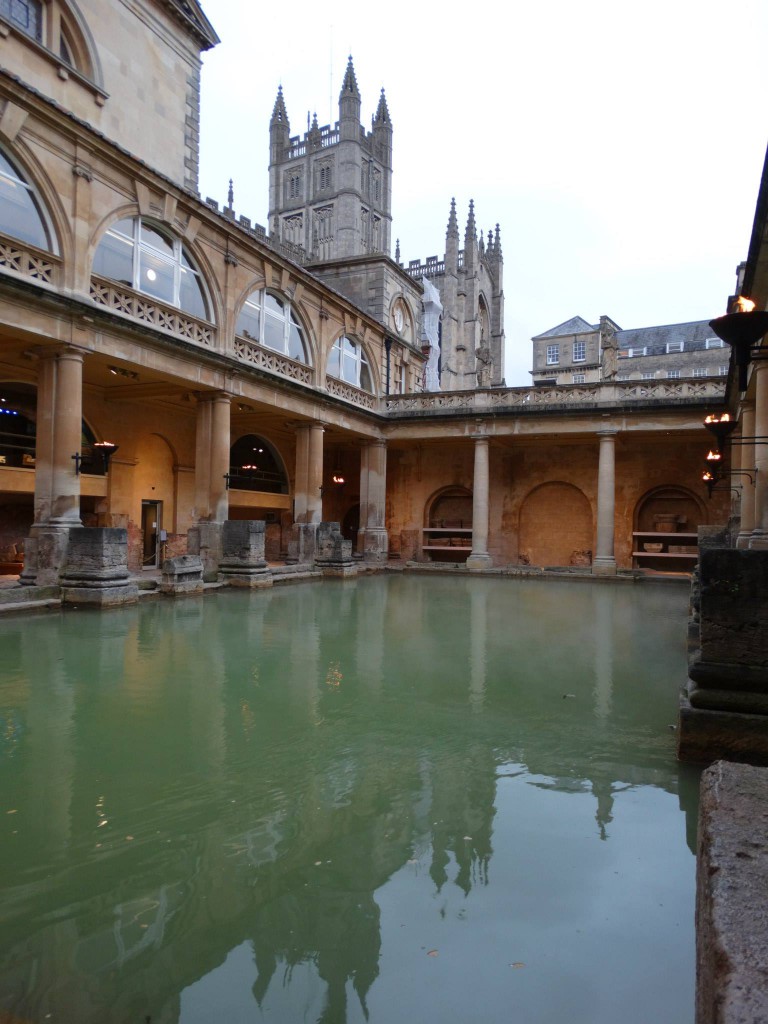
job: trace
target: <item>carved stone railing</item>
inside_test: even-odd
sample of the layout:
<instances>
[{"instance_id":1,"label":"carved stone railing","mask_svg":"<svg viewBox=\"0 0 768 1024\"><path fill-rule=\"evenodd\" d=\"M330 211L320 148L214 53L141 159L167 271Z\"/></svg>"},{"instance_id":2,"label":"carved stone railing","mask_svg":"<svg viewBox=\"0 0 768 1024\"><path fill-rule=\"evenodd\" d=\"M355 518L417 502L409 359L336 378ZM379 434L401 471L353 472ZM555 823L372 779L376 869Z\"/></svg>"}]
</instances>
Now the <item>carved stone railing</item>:
<instances>
[{"instance_id":1,"label":"carved stone railing","mask_svg":"<svg viewBox=\"0 0 768 1024\"><path fill-rule=\"evenodd\" d=\"M243 362L258 368L304 384L312 384L314 375L311 367L275 351L242 338L235 337L235 356Z\"/></svg>"},{"instance_id":2,"label":"carved stone railing","mask_svg":"<svg viewBox=\"0 0 768 1024\"><path fill-rule=\"evenodd\" d=\"M0 269L5 269L47 284L56 284L61 262L59 258L21 242L0 237Z\"/></svg>"},{"instance_id":3,"label":"carved stone railing","mask_svg":"<svg viewBox=\"0 0 768 1024\"><path fill-rule=\"evenodd\" d=\"M113 283L96 277L91 277L90 295L93 302L108 309L112 312L126 316L208 349L215 348L216 331L212 325L159 302L152 297L117 286Z\"/></svg>"},{"instance_id":4,"label":"carved stone railing","mask_svg":"<svg viewBox=\"0 0 768 1024\"><path fill-rule=\"evenodd\" d=\"M326 382L326 389L330 395L371 411L379 411L379 401L376 396L335 378L328 376Z\"/></svg>"},{"instance_id":5,"label":"carved stone railing","mask_svg":"<svg viewBox=\"0 0 768 1024\"><path fill-rule=\"evenodd\" d=\"M558 385L521 388L495 388L448 392L424 392L416 394L389 396L386 400L386 410L389 416L402 416L459 412L478 413L490 411L605 406L619 406L636 402L656 401L676 404L717 402L724 400L726 378L708 379L696 378L658 381L609 382L580 385Z\"/></svg>"}]
</instances>

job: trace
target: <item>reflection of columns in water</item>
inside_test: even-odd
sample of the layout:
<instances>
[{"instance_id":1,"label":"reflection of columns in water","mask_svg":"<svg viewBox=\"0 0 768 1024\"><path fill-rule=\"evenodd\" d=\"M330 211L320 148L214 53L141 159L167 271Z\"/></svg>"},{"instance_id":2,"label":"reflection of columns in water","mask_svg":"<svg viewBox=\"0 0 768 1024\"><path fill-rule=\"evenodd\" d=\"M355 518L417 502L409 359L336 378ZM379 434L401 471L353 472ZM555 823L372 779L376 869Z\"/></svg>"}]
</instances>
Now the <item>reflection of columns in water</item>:
<instances>
[{"instance_id":1,"label":"reflection of columns in water","mask_svg":"<svg viewBox=\"0 0 768 1024\"><path fill-rule=\"evenodd\" d=\"M35 839L35 856L41 859L66 853L71 839L73 787L76 764L74 752L76 704L74 678L80 678L81 664L72 667L70 656L85 658L82 649L77 643L65 644L60 634L44 643L24 642L20 637L20 645L24 653L22 662L28 688L26 723L27 730L25 763L30 770L26 780L26 800L14 820L31 826Z\"/></svg>"},{"instance_id":2,"label":"reflection of columns in water","mask_svg":"<svg viewBox=\"0 0 768 1024\"><path fill-rule=\"evenodd\" d=\"M743 476L739 477L741 489L740 516L740 527L736 547L741 549L749 547L749 543L755 524L755 494L754 477ZM742 409L740 439L755 438L755 407L753 402L743 404ZM755 466L755 442L751 440L739 445L731 451L740 451L740 467L748 471L753 470Z\"/></svg>"},{"instance_id":3,"label":"reflection of columns in water","mask_svg":"<svg viewBox=\"0 0 768 1024\"><path fill-rule=\"evenodd\" d=\"M482 710L485 698L486 678L487 632L487 611L488 589L484 580L470 581L470 704L473 711L478 712Z\"/></svg>"},{"instance_id":4,"label":"reflection of columns in water","mask_svg":"<svg viewBox=\"0 0 768 1024\"><path fill-rule=\"evenodd\" d=\"M595 713L599 719L605 719L610 715L612 700L614 656L613 600L612 587L595 587L595 682L593 690Z\"/></svg>"},{"instance_id":5,"label":"reflection of columns in water","mask_svg":"<svg viewBox=\"0 0 768 1024\"><path fill-rule=\"evenodd\" d=\"M468 569L477 571L490 567L493 562L488 552L489 518L489 439L487 435L477 433L474 437L473 515L472 538L472 548L466 563Z\"/></svg>"},{"instance_id":6,"label":"reflection of columns in water","mask_svg":"<svg viewBox=\"0 0 768 1024\"><path fill-rule=\"evenodd\" d=\"M610 428L605 430L598 431L599 443L597 524L597 535L596 554L593 561L592 572L597 575L616 575L616 564L614 550L615 516L615 441L616 429Z\"/></svg>"},{"instance_id":7,"label":"reflection of columns in water","mask_svg":"<svg viewBox=\"0 0 768 1024\"><path fill-rule=\"evenodd\" d=\"M388 579L377 578L366 582L364 598L357 601L357 613L355 644L357 673L360 681L365 683L367 689L377 691L381 688L382 680L384 652L384 623L387 612ZM350 585L344 582L345 589Z\"/></svg>"},{"instance_id":8,"label":"reflection of columns in water","mask_svg":"<svg viewBox=\"0 0 768 1024\"><path fill-rule=\"evenodd\" d=\"M768 549L768 443L758 442L754 444L755 490L754 528L749 543L750 549ZM768 437L768 360L755 361L754 374L756 378L754 436L761 437Z\"/></svg>"},{"instance_id":9,"label":"reflection of columns in water","mask_svg":"<svg viewBox=\"0 0 768 1024\"><path fill-rule=\"evenodd\" d=\"M329 665L321 665L320 630L316 620L317 608L316 596L312 587L299 586L292 588L290 608L293 624L286 653L290 666L288 677L297 694L305 704L310 721L318 725L321 717L319 707L323 682L327 678ZM274 601L274 608L286 615L286 605ZM276 596L283 597L282 592Z\"/></svg>"}]
</instances>

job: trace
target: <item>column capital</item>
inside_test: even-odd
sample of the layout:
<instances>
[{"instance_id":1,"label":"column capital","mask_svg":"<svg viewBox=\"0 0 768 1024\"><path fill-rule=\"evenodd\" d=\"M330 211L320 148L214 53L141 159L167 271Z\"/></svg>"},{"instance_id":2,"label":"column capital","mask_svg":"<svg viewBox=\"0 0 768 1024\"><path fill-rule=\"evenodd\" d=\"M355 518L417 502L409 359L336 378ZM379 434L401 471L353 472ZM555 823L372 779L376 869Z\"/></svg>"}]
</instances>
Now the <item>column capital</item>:
<instances>
[{"instance_id":1,"label":"column capital","mask_svg":"<svg viewBox=\"0 0 768 1024\"><path fill-rule=\"evenodd\" d=\"M609 437L614 438L619 432L619 427L605 427L607 428L602 428L596 431L596 435L601 438L605 437Z\"/></svg>"},{"instance_id":2,"label":"column capital","mask_svg":"<svg viewBox=\"0 0 768 1024\"><path fill-rule=\"evenodd\" d=\"M216 390L217 391L203 392L196 392L196 399L198 403L205 402L215 402L213 401L225 402L231 404L233 397L232 395L224 391Z\"/></svg>"}]
</instances>

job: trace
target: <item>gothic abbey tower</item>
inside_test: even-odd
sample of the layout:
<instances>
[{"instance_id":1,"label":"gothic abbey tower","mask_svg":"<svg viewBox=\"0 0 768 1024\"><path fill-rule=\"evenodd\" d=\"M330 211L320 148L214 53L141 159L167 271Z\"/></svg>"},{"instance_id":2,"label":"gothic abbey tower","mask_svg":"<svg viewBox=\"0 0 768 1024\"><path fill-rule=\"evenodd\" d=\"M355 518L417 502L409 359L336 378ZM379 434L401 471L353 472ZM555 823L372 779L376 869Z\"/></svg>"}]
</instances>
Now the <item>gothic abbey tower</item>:
<instances>
[{"instance_id":1,"label":"gothic abbey tower","mask_svg":"<svg viewBox=\"0 0 768 1024\"><path fill-rule=\"evenodd\" d=\"M304 136L292 136L281 85L278 91L270 123L269 206L269 234L328 284L342 292L401 339L420 350L430 349L430 367L423 385L429 390L464 390L504 383L503 266L499 229L478 238L472 201L461 249L455 203L452 199L443 261L435 257L402 265L398 246L391 259L392 125L383 88L368 132L360 122L361 98L350 56L339 96L339 120L333 125L319 126L316 114Z\"/></svg>"}]
</instances>

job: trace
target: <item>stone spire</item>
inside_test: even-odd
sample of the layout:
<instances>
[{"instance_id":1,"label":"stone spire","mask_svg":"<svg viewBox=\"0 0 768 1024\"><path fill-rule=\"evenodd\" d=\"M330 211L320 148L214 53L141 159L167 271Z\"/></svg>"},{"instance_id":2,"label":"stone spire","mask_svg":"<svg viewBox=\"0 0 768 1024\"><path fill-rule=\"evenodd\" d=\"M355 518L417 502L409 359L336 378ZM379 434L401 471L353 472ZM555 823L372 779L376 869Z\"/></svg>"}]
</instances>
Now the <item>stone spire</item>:
<instances>
[{"instance_id":1,"label":"stone spire","mask_svg":"<svg viewBox=\"0 0 768 1024\"><path fill-rule=\"evenodd\" d=\"M233 180L232 178L229 179L228 196L228 207L231 211L233 207L234 195L233 184Z\"/></svg>"},{"instance_id":2,"label":"stone spire","mask_svg":"<svg viewBox=\"0 0 768 1024\"><path fill-rule=\"evenodd\" d=\"M270 160L272 164L279 163L283 157L283 153L290 147L290 125L285 104L281 84L278 91L270 122Z\"/></svg>"},{"instance_id":3,"label":"stone spire","mask_svg":"<svg viewBox=\"0 0 768 1024\"><path fill-rule=\"evenodd\" d=\"M501 257L502 253L500 238L500 228L497 222L495 229L495 253L497 257Z\"/></svg>"},{"instance_id":4,"label":"stone spire","mask_svg":"<svg viewBox=\"0 0 768 1024\"><path fill-rule=\"evenodd\" d=\"M279 85L278 91L274 106L270 123L270 127L281 124L285 124L290 131L290 126L283 96L282 85Z\"/></svg>"},{"instance_id":5,"label":"stone spire","mask_svg":"<svg viewBox=\"0 0 768 1024\"><path fill-rule=\"evenodd\" d=\"M478 248L476 226L474 211L474 202L471 198L469 206L469 213L465 231L464 244L464 267L468 268L474 265Z\"/></svg>"},{"instance_id":6,"label":"stone spire","mask_svg":"<svg viewBox=\"0 0 768 1024\"><path fill-rule=\"evenodd\" d=\"M350 141L355 141L359 135L361 99L356 79L351 54L346 69L339 98L339 115L341 138Z\"/></svg>"},{"instance_id":7,"label":"stone spire","mask_svg":"<svg viewBox=\"0 0 768 1024\"><path fill-rule=\"evenodd\" d=\"M381 125L385 125L391 128L391 121L386 100L384 87L382 87L378 105L373 121L374 128Z\"/></svg>"},{"instance_id":8,"label":"stone spire","mask_svg":"<svg viewBox=\"0 0 768 1024\"><path fill-rule=\"evenodd\" d=\"M459 238L459 231L456 210L456 205L455 198L452 197L448 224L447 227L446 238Z\"/></svg>"},{"instance_id":9,"label":"stone spire","mask_svg":"<svg viewBox=\"0 0 768 1024\"><path fill-rule=\"evenodd\" d=\"M400 246L400 242L399 237L396 241L395 256L395 261L399 266L401 255Z\"/></svg>"},{"instance_id":10,"label":"stone spire","mask_svg":"<svg viewBox=\"0 0 768 1024\"><path fill-rule=\"evenodd\" d=\"M485 254L485 237L482 231L480 233L478 250L480 254L484 256Z\"/></svg>"}]
</instances>

